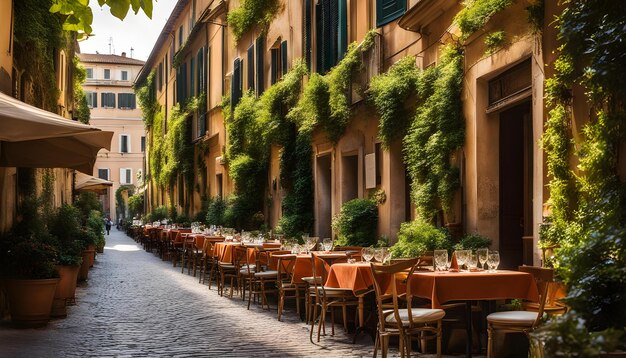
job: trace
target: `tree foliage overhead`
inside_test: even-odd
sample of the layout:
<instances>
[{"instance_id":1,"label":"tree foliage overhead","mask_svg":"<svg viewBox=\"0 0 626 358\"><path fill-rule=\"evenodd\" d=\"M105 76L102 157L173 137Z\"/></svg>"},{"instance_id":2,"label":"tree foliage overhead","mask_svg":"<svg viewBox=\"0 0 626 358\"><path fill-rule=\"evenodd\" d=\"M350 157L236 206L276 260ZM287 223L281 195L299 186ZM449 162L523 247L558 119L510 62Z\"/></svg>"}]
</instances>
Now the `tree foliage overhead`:
<instances>
[{"instance_id":1,"label":"tree foliage overhead","mask_svg":"<svg viewBox=\"0 0 626 358\"><path fill-rule=\"evenodd\" d=\"M50 13L58 13L65 17L63 25L64 30L75 31L79 33L91 34L92 30L93 14L90 4L90 0L54 0L49 9ZM153 0L96 0L100 7L108 6L111 14L123 21L130 9L136 14L141 10L150 18L152 18Z\"/></svg>"}]
</instances>

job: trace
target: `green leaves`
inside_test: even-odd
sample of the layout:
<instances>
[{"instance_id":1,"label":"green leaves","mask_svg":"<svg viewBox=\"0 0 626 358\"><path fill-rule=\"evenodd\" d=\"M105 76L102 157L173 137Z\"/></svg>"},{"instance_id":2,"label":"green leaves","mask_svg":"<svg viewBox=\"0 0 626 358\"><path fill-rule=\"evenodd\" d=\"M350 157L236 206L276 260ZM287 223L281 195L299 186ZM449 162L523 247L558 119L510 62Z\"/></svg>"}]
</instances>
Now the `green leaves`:
<instances>
[{"instance_id":1,"label":"green leaves","mask_svg":"<svg viewBox=\"0 0 626 358\"><path fill-rule=\"evenodd\" d=\"M232 32L236 43L242 37L244 33L250 30L255 26L261 26L263 33L279 12L281 9L281 2L278 0L241 0L239 7L229 11L227 17L227 21Z\"/></svg>"},{"instance_id":2,"label":"green leaves","mask_svg":"<svg viewBox=\"0 0 626 358\"><path fill-rule=\"evenodd\" d=\"M88 0L55 0L49 10L52 13L58 13L65 16L63 26L64 30L87 34L92 34L93 13ZM136 14L141 10L150 18L152 18L153 4L152 0L97 0L100 7L107 5L110 9L110 13L121 20L125 18L132 5L132 11Z\"/></svg>"}]
</instances>

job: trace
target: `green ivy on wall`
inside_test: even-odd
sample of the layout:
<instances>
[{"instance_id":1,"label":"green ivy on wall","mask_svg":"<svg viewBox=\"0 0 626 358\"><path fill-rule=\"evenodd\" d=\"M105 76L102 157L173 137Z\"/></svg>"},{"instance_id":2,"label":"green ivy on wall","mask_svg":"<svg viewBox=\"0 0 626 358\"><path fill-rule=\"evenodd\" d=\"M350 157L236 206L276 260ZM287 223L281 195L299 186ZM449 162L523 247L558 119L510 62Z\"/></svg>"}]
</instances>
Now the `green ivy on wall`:
<instances>
[{"instance_id":1,"label":"green ivy on wall","mask_svg":"<svg viewBox=\"0 0 626 358\"><path fill-rule=\"evenodd\" d=\"M19 69L25 71L23 75L31 80L32 85L34 105L40 108L57 113L59 92L56 82L54 59L55 51L67 47L66 39L62 29L62 22L58 16L50 14L48 10L52 4L53 0L24 0L14 2L14 60Z\"/></svg>"},{"instance_id":2,"label":"green ivy on wall","mask_svg":"<svg viewBox=\"0 0 626 358\"><path fill-rule=\"evenodd\" d=\"M281 10L281 4L280 0L241 0L239 7L229 11L227 17L227 21L236 42L240 40L244 33L259 25L264 32L269 25Z\"/></svg>"},{"instance_id":3,"label":"green ivy on wall","mask_svg":"<svg viewBox=\"0 0 626 358\"><path fill-rule=\"evenodd\" d=\"M453 21L457 23L461 31L461 41L464 41L475 32L484 27L491 17L511 4L514 0L476 0L472 1L468 1L464 3L464 8L457 13Z\"/></svg>"},{"instance_id":4,"label":"green ivy on wall","mask_svg":"<svg viewBox=\"0 0 626 358\"><path fill-rule=\"evenodd\" d=\"M144 83L139 87L134 88L138 98L140 107L142 111L143 119L146 129L150 130L153 124L156 115L160 107L156 99L155 86L155 80L156 72L154 69L147 77Z\"/></svg>"},{"instance_id":5,"label":"green ivy on wall","mask_svg":"<svg viewBox=\"0 0 626 358\"><path fill-rule=\"evenodd\" d=\"M563 331L573 328L567 326L573 316L577 320L575 332L567 331L567 334L582 334L584 340L592 336L601 347L610 347L615 340L623 342L623 323L626 319L626 297L623 288L626 283L624 272L626 265L626 183L618 175L618 165L624 165L624 159L619 157L619 148L626 140L626 109L624 105L626 94L622 81L626 76L626 48L621 29L626 19L618 3L595 0L581 1L562 1L563 11L556 21L561 45L558 50L558 58L554 64L555 75L546 80L547 105L550 109L543 138L550 180L551 226L542 233L541 241L560 245L555 252L554 264L558 274L569 287L567 303L572 309L565 319L558 320L538 335L543 340L547 355L568 355L573 347L561 344L560 336ZM571 92L574 87L581 87L590 108L588 122L583 126L582 135L574 137L570 127L572 121ZM577 171L572 173L569 165L573 155L578 162ZM573 150L572 143L575 137L579 150Z\"/></svg>"},{"instance_id":6,"label":"green ivy on wall","mask_svg":"<svg viewBox=\"0 0 626 358\"><path fill-rule=\"evenodd\" d=\"M89 110L87 99L82 86L86 79L86 71L82 65L81 65L77 56L74 56L72 60L73 69L74 109L76 112L75 116L80 123L89 124L90 118L90 108Z\"/></svg>"},{"instance_id":7,"label":"green ivy on wall","mask_svg":"<svg viewBox=\"0 0 626 358\"><path fill-rule=\"evenodd\" d=\"M380 116L378 127L378 136L384 146L388 147L393 141L404 137L411 121L415 108L416 101L409 100L412 96L416 96L420 72L416 65L416 58L413 56L406 56L390 67L388 71L373 78L370 83L369 94L370 101L374 106Z\"/></svg>"},{"instance_id":8,"label":"green ivy on wall","mask_svg":"<svg viewBox=\"0 0 626 358\"><path fill-rule=\"evenodd\" d=\"M418 91L423 103L417 108L417 112L403 141L404 158L412 183L411 194L420 215L426 221L432 220L440 206L446 214L452 210L451 206L454 195L459 187L459 170L450 163L453 153L464 145L465 137L465 123L462 110L461 92L462 88L464 55L460 48L449 45L442 49L442 57L438 64L424 71L419 80Z\"/></svg>"}]
</instances>

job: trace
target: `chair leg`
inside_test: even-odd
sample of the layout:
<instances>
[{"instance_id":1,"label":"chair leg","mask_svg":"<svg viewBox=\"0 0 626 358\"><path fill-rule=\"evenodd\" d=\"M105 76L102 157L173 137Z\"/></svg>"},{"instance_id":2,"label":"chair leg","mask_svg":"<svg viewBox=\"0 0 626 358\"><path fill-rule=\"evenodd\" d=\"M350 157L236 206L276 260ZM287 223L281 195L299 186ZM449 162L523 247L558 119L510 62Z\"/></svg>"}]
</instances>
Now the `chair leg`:
<instances>
[{"instance_id":1,"label":"chair leg","mask_svg":"<svg viewBox=\"0 0 626 358\"><path fill-rule=\"evenodd\" d=\"M436 337L437 343L436 341L437 346L437 350L436 355L437 353L437 358L441 358L441 354L442 336L442 320L439 320L437 323L437 330Z\"/></svg>"},{"instance_id":2,"label":"chair leg","mask_svg":"<svg viewBox=\"0 0 626 358\"><path fill-rule=\"evenodd\" d=\"M313 308L312 315L313 313L313 316L310 321L311 323L310 335L310 339L311 343L314 343L312 338L313 336L315 321L315 317L317 314L317 303Z\"/></svg>"},{"instance_id":3,"label":"chair leg","mask_svg":"<svg viewBox=\"0 0 626 358\"><path fill-rule=\"evenodd\" d=\"M381 339L381 354L382 358L386 358L387 357L388 343L388 336L382 336Z\"/></svg>"},{"instance_id":4,"label":"chair leg","mask_svg":"<svg viewBox=\"0 0 626 358\"><path fill-rule=\"evenodd\" d=\"M324 304L321 309L319 322L318 325L318 329L317 342L321 341L320 340L321 333L323 328L324 335L326 334L325 331L325 324L326 314L327 306L326 308Z\"/></svg>"},{"instance_id":5,"label":"chair leg","mask_svg":"<svg viewBox=\"0 0 626 358\"><path fill-rule=\"evenodd\" d=\"M280 289L279 292L279 299L277 311L278 311L277 316L278 314L278 321L280 321L282 312L284 305L285 298L285 294L284 290Z\"/></svg>"},{"instance_id":6,"label":"chair leg","mask_svg":"<svg viewBox=\"0 0 626 358\"><path fill-rule=\"evenodd\" d=\"M487 331L488 335L487 352L487 358L489 358L493 356L493 351L492 353L493 345L492 337L493 335L493 329L491 323L488 323L488 327Z\"/></svg>"},{"instance_id":7,"label":"chair leg","mask_svg":"<svg viewBox=\"0 0 626 358\"><path fill-rule=\"evenodd\" d=\"M375 342L374 350L373 354L373 358L377 358L377 353L380 342L380 332L377 331L376 333Z\"/></svg>"},{"instance_id":8,"label":"chair leg","mask_svg":"<svg viewBox=\"0 0 626 358\"><path fill-rule=\"evenodd\" d=\"M343 305L342 308L342 316L344 328L345 332L348 332L347 317L347 306Z\"/></svg>"}]
</instances>

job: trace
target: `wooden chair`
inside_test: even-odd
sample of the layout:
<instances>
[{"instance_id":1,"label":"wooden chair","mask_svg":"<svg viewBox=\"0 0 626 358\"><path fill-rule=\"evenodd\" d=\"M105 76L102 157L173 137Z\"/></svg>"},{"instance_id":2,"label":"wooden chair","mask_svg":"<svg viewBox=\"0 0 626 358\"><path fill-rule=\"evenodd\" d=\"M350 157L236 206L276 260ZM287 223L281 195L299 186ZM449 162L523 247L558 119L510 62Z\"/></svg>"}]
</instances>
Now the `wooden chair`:
<instances>
[{"instance_id":1,"label":"wooden chair","mask_svg":"<svg viewBox=\"0 0 626 358\"><path fill-rule=\"evenodd\" d=\"M309 289L313 307L313 315L311 321L310 339L313 344L313 335L316 317L319 318L318 322L317 343L320 339L322 331L325 335L325 327L326 313L329 309L331 313L331 335L334 335L334 307L342 307L344 329L347 331L347 307L351 306L358 307L358 299L351 289L334 288L324 286L328 276L328 269L333 263L339 260L321 257L314 253L311 253L311 264L314 278L320 276L321 280L312 280ZM321 260L322 265L316 265L316 260ZM321 272L317 273L317 267L319 267ZM317 315L318 308L320 312L319 317Z\"/></svg>"},{"instance_id":2,"label":"wooden chair","mask_svg":"<svg viewBox=\"0 0 626 358\"><path fill-rule=\"evenodd\" d=\"M488 338L487 357L493 357L493 336L496 331L506 333L510 333L514 332L528 334L535 329L540 322L543 315L548 291L554 282L554 270L546 268L527 266L520 266L518 271L526 272L532 274L538 289L539 297L538 307L537 311L509 311L493 313L487 316L487 326Z\"/></svg>"},{"instance_id":3,"label":"wooden chair","mask_svg":"<svg viewBox=\"0 0 626 358\"><path fill-rule=\"evenodd\" d=\"M374 351L375 358L380 344L383 358L387 356L389 336L399 336L399 341L401 356L404 357L405 353L409 358L411 353L412 337L419 336L420 340L435 338L437 347L437 358L441 357L441 344L442 320L445 315L445 311L441 309L417 308L412 307L411 279L409 279L415 270L420 259L416 258L387 265L370 263L374 282L379 320ZM397 287L397 282L406 282L406 292L404 296L407 303L407 308L399 308L399 293Z\"/></svg>"},{"instance_id":4,"label":"wooden chair","mask_svg":"<svg viewBox=\"0 0 626 358\"><path fill-rule=\"evenodd\" d=\"M300 300L302 300L301 293L304 288L304 284L295 282L293 278L293 273L297 255L288 253L282 254L275 254L271 253L271 258L277 257L277 282L279 298L278 307L278 321L280 321L286 299L294 299L296 303L296 311L299 316L300 314Z\"/></svg>"},{"instance_id":5,"label":"wooden chair","mask_svg":"<svg viewBox=\"0 0 626 358\"><path fill-rule=\"evenodd\" d=\"M217 264L217 258L214 254L214 242L210 240L205 240L202 251L202 256L200 262L199 284L200 283L204 284L206 280L207 271L210 273L208 278L209 284L209 289L211 288L211 284L214 276Z\"/></svg>"},{"instance_id":6,"label":"wooden chair","mask_svg":"<svg viewBox=\"0 0 626 358\"><path fill-rule=\"evenodd\" d=\"M248 309L249 309L253 296L256 302L257 297L261 297L261 306L263 309L266 305L269 311L270 307L267 298L268 293L278 293L277 283L278 285L278 272L276 268L276 262L272 262L271 255L273 253L282 254L287 252L285 251L281 251L275 248L258 247L254 249L255 253L254 255L255 259L254 268L249 283L250 290L248 298Z\"/></svg>"},{"instance_id":7,"label":"wooden chair","mask_svg":"<svg viewBox=\"0 0 626 358\"><path fill-rule=\"evenodd\" d=\"M234 281L238 280L239 274L237 255L233 255L235 258L234 263L228 262L223 261L224 257L223 256L226 251L225 250L218 259L218 271L220 277L218 281L218 292L220 296L223 296L224 292L225 283L228 278L230 281L230 297L232 298L234 287Z\"/></svg>"}]
</instances>

